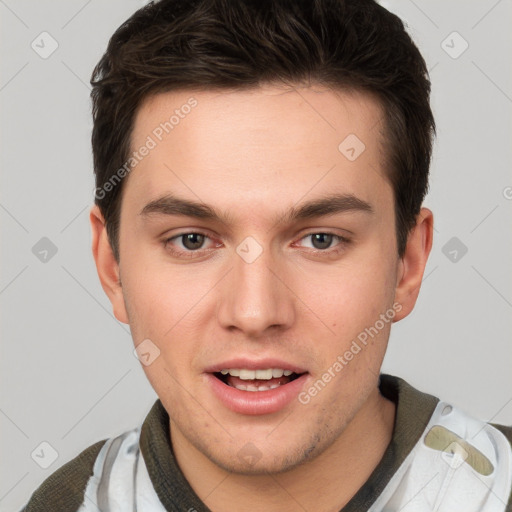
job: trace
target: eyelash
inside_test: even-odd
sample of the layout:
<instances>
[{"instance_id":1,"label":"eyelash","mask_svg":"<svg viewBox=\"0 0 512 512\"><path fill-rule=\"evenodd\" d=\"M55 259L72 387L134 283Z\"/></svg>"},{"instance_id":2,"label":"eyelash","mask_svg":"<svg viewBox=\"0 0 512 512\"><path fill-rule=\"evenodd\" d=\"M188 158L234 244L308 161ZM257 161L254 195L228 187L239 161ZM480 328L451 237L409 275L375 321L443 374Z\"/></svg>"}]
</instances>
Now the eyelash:
<instances>
[{"instance_id":1,"label":"eyelash","mask_svg":"<svg viewBox=\"0 0 512 512\"><path fill-rule=\"evenodd\" d=\"M196 250L178 250L169 248L172 243L172 241L180 239L186 235L192 234L201 235L205 237L206 240L211 238L205 233L198 231L191 231L189 232L183 232L173 236L164 240L164 247L175 256L189 258L198 257L206 251L209 251L213 248L207 249L200 248ZM338 234L326 231L317 231L306 234L299 239L300 241L317 234L329 235L338 240L338 244L332 247L325 249L312 249L310 247L308 252L315 254L320 254L336 255L352 242L351 239L345 237Z\"/></svg>"}]
</instances>

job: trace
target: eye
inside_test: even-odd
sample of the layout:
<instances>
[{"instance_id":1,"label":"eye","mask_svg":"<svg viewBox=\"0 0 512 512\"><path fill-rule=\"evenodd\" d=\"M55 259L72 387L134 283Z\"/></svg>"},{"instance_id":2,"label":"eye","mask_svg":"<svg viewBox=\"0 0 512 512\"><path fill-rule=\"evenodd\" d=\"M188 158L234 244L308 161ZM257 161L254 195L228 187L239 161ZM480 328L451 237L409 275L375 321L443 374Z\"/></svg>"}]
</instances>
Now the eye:
<instances>
[{"instance_id":1,"label":"eye","mask_svg":"<svg viewBox=\"0 0 512 512\"><path fill-rule=\"evenodd\" d=\"M335 248L342 245L347 244L351 241L346 238L332 233L316 232L318 233L311 233L303 237L299 242L310 240L309 248L315 249L320 251L324 251ZM308 244L304 245L300 244L304 247L308 247Z\"/></svg>"},{"instance_id":2,"label":"eye","mask_svg":"<svg viewBox=\"0 0 512 512\"><path fill-rule=\"evenodd\" d=\"M331 245L334 238L332 234L322 233L316 233L308 236L312 237L311 238L311 242L314 248L319 249L328 249Z\"/></svg>"},{"instance_id":3,"label":"eye","mask_svg":"<svg viewBox=\"0 0 512 512\"><path fill-rule=\"evenodd\" d=\"M215 245L208 235L197 232L189 232L187 233L181 233L165 240L164 241L164 245L166 249L173 254L179 256L191 256L196 253L203 252L214 247ZM208 241L210 241L210 247L206 246Z\"/></svg>"},{"instance_id":4,"label":"eye","mask_svg":"<svg viewBox=\"0 0 512 512\"><path fill-rule=\"evenodd\" d=\"M178 236L178 239L181 239L181 242L184 247L189 250L195 250L199 249L203 246L206 236L202 234L198 233L189 233Z\"/></svg>"}]
</instances>

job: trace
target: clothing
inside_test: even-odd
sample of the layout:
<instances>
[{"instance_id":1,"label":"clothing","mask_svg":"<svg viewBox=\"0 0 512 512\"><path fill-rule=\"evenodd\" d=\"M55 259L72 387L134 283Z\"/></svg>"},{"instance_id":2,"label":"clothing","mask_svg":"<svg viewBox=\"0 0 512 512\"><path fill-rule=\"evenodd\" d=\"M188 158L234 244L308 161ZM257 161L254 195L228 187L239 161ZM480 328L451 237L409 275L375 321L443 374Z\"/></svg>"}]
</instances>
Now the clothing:
<instances>
[{"instance_id":1,"label":"clothing","mask_svg":"<svg viewBox=\"0 0 512 512\"><path fill-rule=\"evenodd\" d=\"M512 427L487 424L471 417L452 405L415 389L402 379L382 374L379 386L381 393L397 405L392 439L380 462L368 479L341 512L434 512L512 512ZM23 512L55 511L104 512L132 511L153 512L210 512L190 487L175 461L170 443L169 416L158 399L141 426L120 436L96 443L51 475L34 493Z\"/></svg>"}]
</instances>

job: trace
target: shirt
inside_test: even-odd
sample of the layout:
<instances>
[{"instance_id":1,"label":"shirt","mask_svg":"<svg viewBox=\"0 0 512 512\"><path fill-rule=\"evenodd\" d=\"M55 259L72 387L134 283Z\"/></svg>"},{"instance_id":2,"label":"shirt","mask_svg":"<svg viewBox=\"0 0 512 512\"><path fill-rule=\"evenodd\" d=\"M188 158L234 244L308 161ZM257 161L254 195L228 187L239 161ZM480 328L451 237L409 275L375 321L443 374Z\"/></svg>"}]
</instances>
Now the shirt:
<instances>
[{"instance_id":1,"label":"shirt","mask_svg":"<svg viewBox=\"0 0 512 512\"><path fill-rule=\"evenodd\" d=\"M392 438L381 460L368 479L340 512L512 512L512 427L490 424L476 419L449 403L417 390L398 377L382 374L379 383L380 393L397 405ZM50 475L32 495L23 512L55 511L102 512L134 511L153 512L211 512L195 493L181 471L174 457L170 437L169 415L158 399L141 425L119 436L98 442Z\"/></svg>"}]
</instances>

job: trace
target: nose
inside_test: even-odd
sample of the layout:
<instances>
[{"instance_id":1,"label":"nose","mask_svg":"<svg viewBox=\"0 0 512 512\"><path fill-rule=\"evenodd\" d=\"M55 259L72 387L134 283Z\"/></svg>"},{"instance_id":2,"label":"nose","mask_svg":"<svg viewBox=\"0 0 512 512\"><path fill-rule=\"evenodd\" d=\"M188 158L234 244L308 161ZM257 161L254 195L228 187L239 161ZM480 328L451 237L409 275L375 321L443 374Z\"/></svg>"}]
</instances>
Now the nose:
<instances>
[{"instance_id":1,"label":"nose","mask_svg":"<svg viewBox=\"0 0 512 512\"><path fill-rule=\"evenodd\" d=\"M270 331L286 330L293 324L295 316L294 297L293 292L287 287L282 262L279 266L268 250L264 250L255 260L245 259L237 253L233 254L233 268L223 281L217 308L217 318L222 327L229 330L238 330L244 333L247 337L256 338L268 335Z\"/></svg>"}]
</instances>

